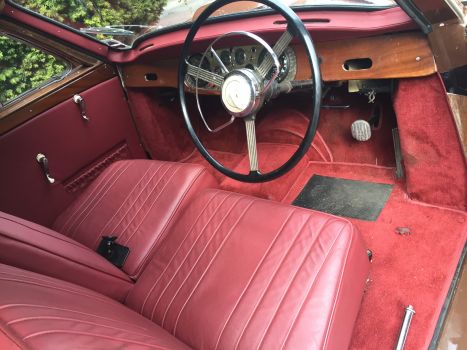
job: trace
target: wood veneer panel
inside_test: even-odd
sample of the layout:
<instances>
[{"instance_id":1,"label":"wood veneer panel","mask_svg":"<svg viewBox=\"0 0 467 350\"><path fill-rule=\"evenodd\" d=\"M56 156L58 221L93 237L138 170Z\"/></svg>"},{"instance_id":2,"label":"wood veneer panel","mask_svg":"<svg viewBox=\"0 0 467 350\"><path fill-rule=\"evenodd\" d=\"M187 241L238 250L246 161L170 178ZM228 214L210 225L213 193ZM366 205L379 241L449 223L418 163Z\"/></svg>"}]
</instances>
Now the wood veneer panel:
<instances>
[{"instance_id":1,"label":"wood veneer panel","mask_svg":"<svg viewBox=\"0 0 467 350\"><path fill-rule=\"evenodd\" d=\"M386 35L375 37L342 41L318 43L317 48L318 54L322 61L321 70L323 81L404 78L426 76L432 74L436 71L433 55L428 42L423 34L412 33L393 35ZM297 80L309 79L311 74L304 48L296 47L297 59ZM371 68L359 70L345 70L343 66L347 59L371 58L372 62Z\"/></svg>"},{"instance_id":2,"label":"wood veneer panel","mask_svg":"<svg viewBox=\"0 0 467 350\"><path fill-rule=\"evenodd\" d=\"M460 95L449 93L447 94L456 125L459 135L460 140L463 148L464 154L467 159L467 96ZM467 275L466 278L467 281Z\"/></svg>"},{"instance_id":3,"label":"wood veneer panel","mask_svg":"<svg viewBox=\"0 0 467 350\"><path fill-rule=\"evenodd\" d=\"M431 49L425 36L420 33L405 33L349 40L317 43L317 51L322 60L321 68L323 81L402 78L426 76L436 72L436 68ZM125 83L128 87L177 87L177 79L178 59L157 61L152 64L131 64L123 67L123 76ZM297 71L296 80L305 80L310 79L311 75L305 51L300 45L294 46L297 57ZM369 69L354 71L346 71L342 66L347 59L370 58L373 66ZM157 75L157 80L146 81L144 76L148 73L153 73Z\"/></svg>"}]
</instances>

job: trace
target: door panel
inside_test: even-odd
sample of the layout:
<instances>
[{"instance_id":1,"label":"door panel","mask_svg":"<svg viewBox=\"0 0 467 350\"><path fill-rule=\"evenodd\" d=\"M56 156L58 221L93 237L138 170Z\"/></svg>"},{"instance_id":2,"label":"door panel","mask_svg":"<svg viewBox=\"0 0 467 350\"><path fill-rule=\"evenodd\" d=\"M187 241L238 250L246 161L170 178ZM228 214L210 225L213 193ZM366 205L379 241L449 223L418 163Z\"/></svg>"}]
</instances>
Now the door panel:
<instances>
[{"instance_id":1,"label":"door panel","mask_svg":"<svg viewBox=\"0 0 467 350\"><path fill-rule=\"evenodd\" d=\"M82 119L78 105L70 98L5 134L0 137L0 210L47 226L51 224L55 218L76 196L92 180L107 166L118 159L129 158L144 158L145 156L132 121L126 100L119 80L115 77L80 93L86 104L86 113L90 121ZM56 181L52 184L48 183L43 172L36 159L40 152L47 157L51 175Z\"/></svg>"}]
</instances>

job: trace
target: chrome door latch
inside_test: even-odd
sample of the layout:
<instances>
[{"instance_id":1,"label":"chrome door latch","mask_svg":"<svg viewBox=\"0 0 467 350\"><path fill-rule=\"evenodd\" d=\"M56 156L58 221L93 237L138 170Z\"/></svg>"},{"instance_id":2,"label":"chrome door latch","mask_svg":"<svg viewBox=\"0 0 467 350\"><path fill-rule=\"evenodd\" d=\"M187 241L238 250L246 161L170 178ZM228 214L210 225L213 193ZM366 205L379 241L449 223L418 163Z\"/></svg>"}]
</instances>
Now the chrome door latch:
<instances>
[{"instance_id":1,"label":"chrome door latch","mask_svg":"<svg viewBox=\"0 0 467 350\"><path fill-rule=\"evenodd\" d=\"M76 94L73 97L73 102L77 104L80 110L81 116L85 121L89 122L90 120L90 119L86 114L86 105L84 100L80 95Z\"/></svg>"},{"instance_id":2,"label":"chrome door latch","mask_svg":"<svg viewBox=\"0 0 467 350\"><path fill-rule=\"evenodd\" d=\"M48 160L46 156L44 154L40 153L38 155L37 153L36 159L40 166L44 174L47 181L51 184L55 183L55 179L51 176L49 171Z\"/></svg>"}]
</instances>

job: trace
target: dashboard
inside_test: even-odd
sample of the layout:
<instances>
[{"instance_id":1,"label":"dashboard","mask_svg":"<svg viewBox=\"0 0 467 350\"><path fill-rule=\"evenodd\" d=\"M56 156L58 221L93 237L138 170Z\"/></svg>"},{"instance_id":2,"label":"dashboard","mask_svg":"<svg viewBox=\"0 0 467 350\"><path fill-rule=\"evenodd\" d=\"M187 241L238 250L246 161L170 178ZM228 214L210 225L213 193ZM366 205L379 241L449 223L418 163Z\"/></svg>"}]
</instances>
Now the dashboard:
<instances>
[{"instance_id":1,"label":"dashboard","mask_svg":"<svg viewBox=\"0 0 467 350\"><path fill-rule=\"evenodd\" d=\"M430 75L437 71L432 51L425 35L418 32L406 32L345 40L323 41L315 44L320 61L320 68L323 82L377 79L392 79L418 77ZM127 87L177 88L177 84L179 57L158 56L154 53L143 55L140 59L124 65L122 73L123 81ZM306 51L302 45L292 43L280 58L281 68L279 79L283 81L306 81L311 79L311 72ZM229 46L217 49L216 52L228 69L243 68L249 68L264 59L263 48L253 45L237 45L233 43ZM220 68L215 58L209 53L200 67L216 73ZM198 89L200 94L219 94L218 89L198 79ZM201 63L201 58L207 45L202 48L198 48L188 59L190 63L197 66ZM194 79L187 77L186 81L187 89L193 91L195 86Z\"/></svg>"},{"instance_id":2,"label":"dashboard","mask_svg":"<svg viewBox=\"0 0 467 350\"><path fill-rule=\"evenodd\" d=\"M268 53L261 45L250 45L248 46L241 46L229 47L215 50L217 55L228 70L245 68L253 70L260 66ZM295 79L297 68L297 60L295 52L292 47L288 47L279 58L280 70L276 80L279 82L291 81ZM193 65L217 74L222 74L222 68L211 51L203 57L204 53L197 53L192 55L188 58L188 62ZM198 78L197 86L200 88L217 90L219 89ZM187 75L185 82L189 88L196 88L196 82L192 76ZM267 74L266 79L270 79L276 71L274 66Z\"/></svg>"}]
</instances>

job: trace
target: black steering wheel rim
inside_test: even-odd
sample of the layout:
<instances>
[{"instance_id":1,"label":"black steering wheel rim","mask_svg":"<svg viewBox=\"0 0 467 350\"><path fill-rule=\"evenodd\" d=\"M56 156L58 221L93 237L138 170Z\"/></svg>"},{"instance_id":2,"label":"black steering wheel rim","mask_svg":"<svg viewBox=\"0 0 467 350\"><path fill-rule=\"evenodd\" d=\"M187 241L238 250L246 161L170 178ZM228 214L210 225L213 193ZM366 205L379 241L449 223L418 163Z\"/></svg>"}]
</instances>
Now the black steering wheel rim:
<instances>
[{"instance_id":1,"label":"black steering wheel rim","mask_svg":"<svg viewBox=\"0 0 467 350\"><path fill-rule=\"evenodd\" d=\"M321 75L319 67L319 60L313 43L308 31L300 19L291 8L278 1L272 0L253 0L268 6L280 14L286 19L288 24L287 30L292 30L293 36L298 36L305 48L312 73L313 91L313 109L311 118L306 132L301 143L290 159L278 168L270 172L263 174L256 172L251 172L248 174L243 174L235 172L225 167L221 164L209 153L200 140L194 129L189 115L186 101L185 84L185 77L187 70L185 60L188 56L190 47L199 29L210 16L216 11L222 7L230 3L247 0L218 0L209 5L193 23L188 33L181 51L178 74L178 90L181 108L185 123L188 131L196 147L203 156L212 166L225 175L239 181L251 183L266 182L277 178L283 175L292 169L301 160L308 150L315 135L319 119L321 103L322 86Z\"/></svg>"}]
</instances>

